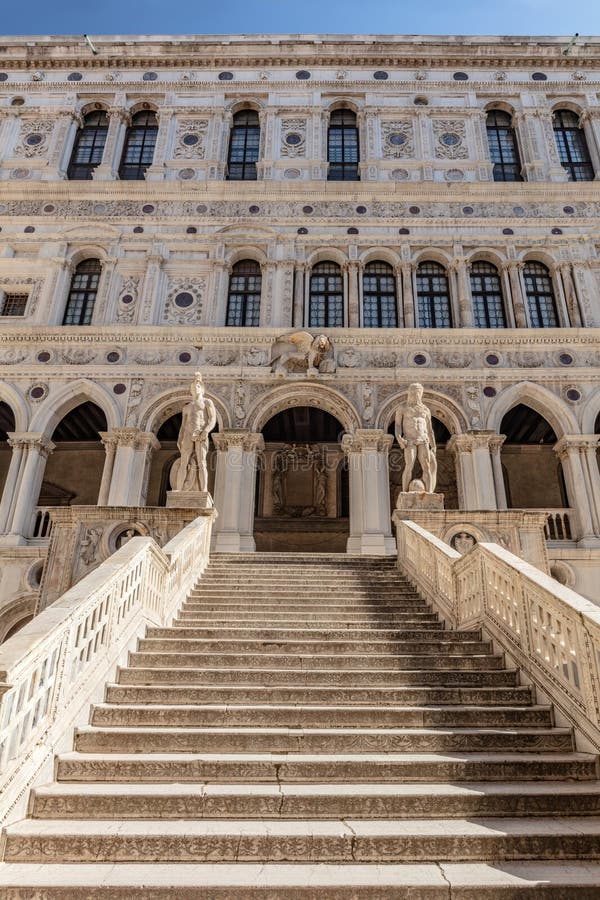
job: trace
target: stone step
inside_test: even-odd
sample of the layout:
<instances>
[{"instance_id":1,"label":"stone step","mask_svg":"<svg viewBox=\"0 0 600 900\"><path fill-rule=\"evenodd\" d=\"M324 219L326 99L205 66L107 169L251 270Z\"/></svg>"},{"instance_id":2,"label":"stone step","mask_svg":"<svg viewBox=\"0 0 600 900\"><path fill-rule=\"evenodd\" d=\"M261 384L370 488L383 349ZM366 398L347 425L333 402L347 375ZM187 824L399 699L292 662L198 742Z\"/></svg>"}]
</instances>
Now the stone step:
<instances>
[{"instance_id":1,"label":"stone step","mask_svg":"<svg viewBox=\"0 0 600 900\"><path fill-rule=\"evenodd\" d=\"M264 668L245 668L239 664L227 668L189 667L167 666L161 667L142 665L140 660L138 666L120 670L119 681L125 684L190 684L206 686L217 684L231 685L294 686L355 686L359 687L376 686L487 686L512 687L518 684L518 671L502 668L479 670L441 669L414 670L359 668L342 670L333 668L288 669Z\"/></svg>"},{"instance_id":2,"label":"stone step","mask_svg":"<svg viewBox=\"0 0 600 900\"><path fill-rule=\"evenodd\" d=\"M183 627L206 623L213 626L222 623L228 624L249 625L256 627L295 627L324 626L330 628L365 626L384 627L408 629L420 629L429 632L436 629L446 631L442 620L424 622L415 618L410 614L375 613L371 612L340 614L312 613L303 615L298 613L280 612L261 612L241 613L229 611L218 613L187 611L183 610L174 618L173 623L176 627Z\"/></svg>"},{"instance_id":3,"label":"stone step","mask_svg":"<svg viewBox=\"0 0 600 900\"><path fill-rule=\"evenodd\" d=\"M350 626L329 628L323 627L283 628L263 627L259 626L243 627L234 624L215 627L180 626L160 627L147 627L146 638L191 639L247 639L260 638L265 640L312 639L325 641L334 640L359 640L364 639L421 642L444 642L467 643L481 640L481 631L467 631L463 632L443 630L441 634L436 630L432 634L429 629L406 631L400 628L388 627L354 628Z\"/></svg>"},{"instance_id":4,"label":"stone step","mask_svg":"<svg viewBox=\"0 0 600 900\"><path fill-rule=\"evenodd\" d=\"M218 860L222 862L266 861L329 862L378 862L447 861L528 859L600 859L600 820L587 817L557 819L540 817L499 819L479 817L470 819L324 820L287 821L279 819L247 820L149 820L139 823L134 820L43 820L27 819L5 829L5 861L10 862L102 862L181 862Z\"/></svg>"},{"instance_id":5,"label":"stone step","mask_svg":"<svg viewBox=\"0 0 600 900\"><path fill-rule=\"evenodd\" d=\"M305 589L317 591L325 585L329 588L338 586L351 589L355 587L361 589L379 586L413 594L418 597L417 591L407 580L399 578L395 573L381 574L347 574L339 572L315 576L303 574L292 576L292 573L285 573L286 577L283 583L284 589L288 591L296 590L298 594L303 594ZM270 575L255 573L226 573L218 574L208 570L200 582L191 590L191 595L202 593L206 588L239 585L243 587L282 586L282 573L278 572Z\"/></svg>"},{"instance_id":6,"label":"stone step","mask_svg":"<svg viewBox=\"0 0 600 900\"><path fill-rule=\"evenodd\" d=\"M269 752L276 753L342 753L375 751L385 753L488 752L516 752L565 753L573 750L572 731L567 728L415 728L348 728L224 727L188 727L184 729L164 727L105 727L83 726L76 729L74 747L81 752L166 753L180 752L201 753Z\"/></svg>"},{"instance_id":7,"label":"stone step","mask_svg":"<svg viewBox=\"0 0 600 900\"><path fill-rule=\"evenodd\" d=\"M591 816L600 814L600 783L524 782L495 784L483 783L447 784L355 784L275 785L253 784L232 785L114 784L53 784L33 789L30 810L32 818L77 819L126 819L273 818L294 819L307 818L332 819L354 817L359 819L491 817L518 816Z\"/></svg>"},{"instance_id":8,"label":"stone step","mask_svg":"<svg viewBox=\"0 0 600 900\"><path fill-rule=\"evenodd\" d=\"M598 777L597 758L594 754L572 752L566 753L523 752L483 753L465 751L458 753L380 753L371 751L363 753L237 753L231 750L224 754L179 752L156 754L144 752L119 752L115 749L111 752L70 752L59 755L56 764L57 780L61 782L172 783L284 783L433 783L527 781L596 781Z\"/></svg>"},{"instance_id":9,"label":"stone step","mask_svg":"<svg viewBox=\"0 0 600 900\"><path fill-rule=\"evenodd\" d=\"M489 654L460 656L377 654L362 655L357 653L327 655L315 653L279 653L259 652L252 654L208 652L173 653L165 652L141 652L135 651L130 653L130 663L131 667L201 668L205 667L230 669L235 667L254 668L298 668L302 669L323 668L349 669L364 668L398 670L460 670L465 671L503 669L503 657Z\"/></svg>"},{"instance_id":10,"label":"stone step","mask_svg":"<svg viewBox=\"0 0 600 900\"><path fill-rule=\"evenodd\" d=\"M246 705L242 706L216 705L209 706L173 705L162 706L155 703L147 705L117 705L105 703L92 707L91 724L98 727L116 726L125 727L144 726L178 728L209 726L213 727L259 726L299 728L346 727L403 728L473 727L477 725L487 728L551 728L553 724L551 708L542 706L518 707L482 707L465 705L441 707L357 706L353 707L321 706Z\"/></svg>"},{"instance_id":11,"label":"stone step","mask_svg":"<svg viewBox=\"0 0 600 900\"><path fill-rule=\"evenodd\" d=\"M34 864L16 864L0 866L0 885L3 900L130 900L291 900L418 900L543 900L597 900L600 895L600 865L592 862L542 862L535 860L503 862L496 860L467 863L339 864L314 863L300 864L189 864L113 864L92 862L52 865L50 885L47 868Z\"/></svg>"},{"instance_id":12,"label":"stone step","mask_svg":"<svg viewBox=\"0 0 600 900\"><path fill-rule=\"evenodd\" d=\"M255 639L239 639L227 637L209 638L183 638L179 637L143 638L138 640L137 651L147 653L165 652L170 653L180 652L187 653L207 652L229 654L252 654L268 651L276 651L280 653L308 655L328 653L353 654L389 654L406 655L408 650L415 654L445 654L449 656L471 654L491 654L492 646L490 641L448 641L356 640L304 640L267 638L263 636Z\"/></svg>"},{"instance_id":13,"label":"stone step","mask_svg":"<svg viewBox=\"0 0 600 900\"><path fill-rule=\"evenodd\" d=\"M525 707L532 704L532 690L527 686L511 688L410 688L370 687L366 688L314 687L237 687L217 684L213 686L199 687L191 685L177 686L108 684L106 688L106 702L111 703L128 703L145 705L151 703L164 704L258 703L329 704L353 706L363 704L384 705L388 704L409 705L456 705L464 703L490 707L507 705Z\"/></svg>"},{"instance_id":14,"label":"stone step","mask_svg":"<svg viewBox=\"0 0 600 900\"><path fill-rule=\"evenodd\" d=\"M244 593L243 598L222 593L218 598L208 596L183 603L183 609L208 610L228 609L232 611L252 609L258 611L271 611L304 612L319 611L337 613L370 611L412 614L416 616L426 616L433 620L437 620L438 614L425 604L405 604L393 594L389 599L371 596L347 598L342 602L332 602L331 595L298 599L298 595L287 598L275 592L258 596Z\"/></svg>"}]
</instances>

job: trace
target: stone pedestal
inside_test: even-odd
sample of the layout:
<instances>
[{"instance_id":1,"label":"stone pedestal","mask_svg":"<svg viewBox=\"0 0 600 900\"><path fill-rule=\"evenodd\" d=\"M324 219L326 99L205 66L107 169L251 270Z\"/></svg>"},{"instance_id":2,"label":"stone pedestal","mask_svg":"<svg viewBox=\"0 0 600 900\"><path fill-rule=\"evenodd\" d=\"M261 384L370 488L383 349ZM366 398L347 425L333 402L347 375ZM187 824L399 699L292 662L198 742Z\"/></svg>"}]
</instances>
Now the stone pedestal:
<instances>
[{"instance_id":1,"label":"stone pedestal","mask_svg":"<svg viewBox=\"0 0 600 900\"><path fill-rule=\"evenodd\" d=\"M212 495L207 491L177 491L173 490L166 493L166 508L193 509L212 509L214 505Z\"/></svg>"},{"instance_id":2,"label":"stone pedestal","mask_svg":"<svg viewBox=\"0 0 600 900\"><path fill-rule=\"evenodd\" d=\"M424 491L412 491L408 492L400 492L397 498L396 509L401 511L416 510L438 511L444 509L444 494L438 493L428 493Z\"/></svg>"}]
</instances>

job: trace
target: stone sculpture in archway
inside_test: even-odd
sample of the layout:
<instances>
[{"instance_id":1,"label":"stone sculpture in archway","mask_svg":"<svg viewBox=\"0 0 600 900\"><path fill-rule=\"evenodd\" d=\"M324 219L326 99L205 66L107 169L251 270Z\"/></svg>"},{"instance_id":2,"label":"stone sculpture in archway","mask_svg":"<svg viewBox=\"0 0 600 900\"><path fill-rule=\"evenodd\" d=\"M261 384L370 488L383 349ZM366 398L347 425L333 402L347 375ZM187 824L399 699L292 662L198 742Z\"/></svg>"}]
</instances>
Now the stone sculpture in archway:
<instances>
[{"instance_id":1,"label":"stone sculpture in archway","mask_svg":"<svg viewBox=\"0 0 600 900\"><path fill-rule=\"evenodd\" d=\"M208 501L208 472L207 459L210 432L214 429L217 419L215 406L212 400L205 397L201 372L196 372L190 388L192 399L183 407L182 422L177 441L180 457L173 466L171 476L171 485L173 490L167 500L167 505L173 505L173 494L180 495L176 504L181 506L182 496L191 494L202 495ZM213 505L211 502L201 505Z\"/></svg>"},{"instance_id":2,"label":"stone sculpture in archway","mask_svg":"<svg viewBox=\"0 0 600 900\"><path fill-rule=\"evenodd\" d=\"M409 386L407 401L396 411L395 422L395 434L399 445L404 452L404 461L405 465L402 482L402 492L423 491L432 494L435 490L437 476L436 445L430 410L423 402L423 386L417 382ZM411 479L417 459L421 466L423 481Z\"/></svg>"}]
</instances>

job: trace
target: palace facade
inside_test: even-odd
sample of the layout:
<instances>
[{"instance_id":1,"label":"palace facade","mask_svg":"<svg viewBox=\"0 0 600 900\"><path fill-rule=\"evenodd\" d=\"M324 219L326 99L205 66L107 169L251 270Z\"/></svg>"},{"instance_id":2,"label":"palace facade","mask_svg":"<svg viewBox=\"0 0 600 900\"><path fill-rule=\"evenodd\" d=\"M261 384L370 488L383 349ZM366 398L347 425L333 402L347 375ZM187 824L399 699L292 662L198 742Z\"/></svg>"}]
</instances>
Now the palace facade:
<instances>
[{"instance_id":1,"label":"palace facade","mask_svg":"<svg viewBox=\"0 0 600 900\"><path fill-rule=\"evenodd\" d=\"M505 546L595 601L600 567L600 476L597 457L600 406L600 39L580 38L566 56L564 38L274 36L95 38L95 55L82 38L3 38L0 59L0 641L104 559L132 534L152 534L162 545L194 516L165 506L182 410L194 372L199 369L219 415L210 458L217 549L394 552L391 515L401 483L401 453L392 438L394 414L410 383L421 382L434 419L445 513L433 530L453 547L487 539ZM276 363L282 336L326 335L328 351L316 368L294 359L283 371Z\"/></svg>"}]
</instances>

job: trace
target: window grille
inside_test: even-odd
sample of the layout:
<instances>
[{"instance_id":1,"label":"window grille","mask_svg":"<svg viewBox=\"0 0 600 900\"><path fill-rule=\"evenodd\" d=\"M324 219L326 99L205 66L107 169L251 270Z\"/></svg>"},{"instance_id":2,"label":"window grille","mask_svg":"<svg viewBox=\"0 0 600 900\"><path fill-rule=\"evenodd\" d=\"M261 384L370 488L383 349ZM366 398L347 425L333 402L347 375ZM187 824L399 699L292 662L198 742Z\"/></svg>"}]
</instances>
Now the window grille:
<instances>
[{"instance_id":1,"label":"window grille","mask_svg":"<svg viewBox=\"0 0 600 900\"><path fill-rule=\"evenodd\" d=\"M229 145L227 179L232 180L257 180L257 162L259 157L260 143L260 125L258 115L254 110L242 110L234 115L231 129Z\"/></svg>"},{"instance_id":2,"label":"window grille","mask_svg":"<svg viewBox=\"0 0 600 900\"><path fill-rule=\"evenodd\" d=\"M328 134L328 180L337 181L359 181L359 136L355 112L345 109L333 110L330 116Z\"/></svg>"},{"instance_id":3,"label":"window grille","mask_svg":"<svg viewBox=\"0 0 600 900\"><path fill-rule=\"evenodd\" d=\"M488 112L486 120L486 129L490 155L493 166L493 175L494 181L522 181L521 164L516 136L511 117L507 112L493 109Z\"/></svg>"},{"instance_id":4,"label":"window grille","mask_svg":"<svg viewBox=\"0 0 600 900\"><path fill-rule=\"evenodd\" d=\"M96 259L89 259L83 261L78 265L72 278L68 297L63 320L63 325L87 325L91 324L101 271L101 263Z\"/></svg>"},{"instance_id":5,"label":"window grille","mask_svg":"<svg viewBox=\"0 0 600 900\"><path fill-rule=\"evenodd\" d=\"M310 280L309 327L342 327L344 323L344 310L343 281L340 267L336 263L324 261L316 264L312 270Z\"/></svg>"},{"instance_id":6,"label":"window grille","mask_svg":"<svg viewBox=\"0 0 600 900\"><path fill-rule=\"evenodd\" d=\"M434 262L424 262L417 267L417 298L419 327L430 328L443 328L452 326L450 300L448 280L445 269L441 264Z\"/></svg>"},{"instance_id":7,"label":"window grille","mask_svg":"<svg viewBox=\"0 0 600 900\"><path fill-rule=\"evenodd\" d=\"M11 316L24 316L29 295L26 293L6 292L5 291L0 315L8 317Z\"/></svg>"},{"instance_id":8,"label":"window grille","mask_svg":"<svg viewBox=\"0 0 600 900\"><path fill-rule=\"evenodd\" d=\"M396 280L392 266L384 262L370 262L365 267L363 274L363 327L373 327L394 328L398 326L396 291Z\"/></svg>"},{"instance_id":9,"label":"window grille","mask_svg":"<svg viewBox=\"0 0 600 900\"><path fill-rule=\"evenodd\" d=\"M68 180L92 180L94 170L102 161L108 130L108 117L104 111L98 111L85 117L83 125L77 132L67 173Z\"/></svg>"},{"instance_id":10,"label":"window grille","mask_svg":"<svg viewBox=\"0 0 600 900\"><path fill-rule=\"evenodd\" d=\"M153 163L154 153L158 131L158 125L155 113L151 111L141 111L133 116L126 133L119 173L120 180L143 180L147 169Z\"/></svg>"},{"instance_id":11,"label":"window grille","mask_svg":"<svg viewBox=\"0 0 600 900\"><path fill-rule=\"evenodd\" d=\"M236 326L255 327L260 324L260 312L262 277L260 265L254 260L245 260L234 264L230 277L226 321L226 326Z\"/></svg>"},{"instance_id":12,"label":"window grille","mask_svg":"<svg viewBox=\"0 0 600 900\"><path fill-rule=\"evenodd\" d=\"M483 328L506 328L506 318L500 277L497 269L492 263L482 261L472 263L470 275L474 325Z\"/></svg>"}]
</instances>

